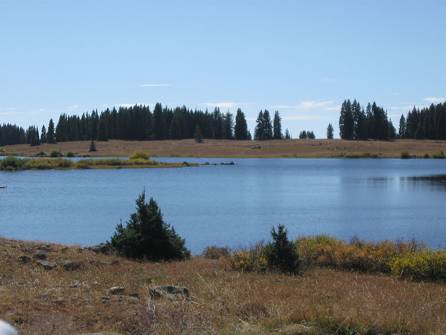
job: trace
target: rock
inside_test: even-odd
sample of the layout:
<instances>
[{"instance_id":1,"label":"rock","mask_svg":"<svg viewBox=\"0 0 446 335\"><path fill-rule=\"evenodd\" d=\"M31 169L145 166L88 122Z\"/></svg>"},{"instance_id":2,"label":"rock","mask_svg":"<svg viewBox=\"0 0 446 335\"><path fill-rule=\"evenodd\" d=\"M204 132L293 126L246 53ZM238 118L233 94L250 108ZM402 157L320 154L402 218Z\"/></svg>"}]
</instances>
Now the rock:
<instances>
[{"instance_id":1,"label":"rock","mask_svg":"<svg viewBox=\"0 0 446 335\"><path fill-rule=\"evenodd\" d=\"M24 264L26 264L30 262L31 260L32 259L28 256L26 255L22 255L18 257L18 261Z\"/></svg>"},{"instance_id":2,"label":"rock","mask_svg":"<svg viewBox=\"0 0 446 335\"><path fill-rule=\"evenodd\" d=\"M47 252L43 250L38 250L34 253L33 257L34 259L45 260L47 259Z\"/></svg>"},{"instance_id":3,"label":"rock","mask_svg":"<svg viewBox=\"0 0 446 335\"><path fill-rule=\"evenodd\" d=\"M15 330L16 329L7 323L1 320L0 321L0 334L3 335L18 335L18 332Z\"/></svg>"},{"instance_id":4,"label":"rock","mask_svg":"<svg viewBox=\"0 0 446 335\"><path fill-rule=\"evenodd\" d=\"M55 268L56 268L57 264L56 263L45 260L37 260L36 263L43 267L46 270L51 270Z\"/></svg>"},{"instance_id":5,"label":"rock","mask_svg":"<svg viewBox=\"0 0 446 335\"><path fill-rule=\"evenodd\" d=\"M114 295L122 295L124 293L125 289L124 287L116 286L115 287L111 287L109 290L109 294Z\"/></svg>"},{"instance_id":6,"label":"rock","mask_svg":"<svg viewBox=\"0 0 446 335\"><path fill-rule=\"evenodd\" d=\"M77 270L81 268L81 263L79 262L68 260L67 260L63 262L63 266L64 270L69 271L73 271Z\"/></svg>"},{"instance_id":7,"label":"rock","mask_svg":"<svg viewBox=\"0 0 446 335\"><path fill-rule=\"evenodd\" d=\"M173 300L184 299L188 299L190 298L190 294L188 289L184 287L180 287L171 285L166 285L164 286L156 286L149 288L149 293L150 297L155 299L158 298L164 297Z\"/></svg>"},{"instance_id":8,"label":"rock","mask_svg":"<svg viewBox=\"0 0 446 335\"><path fill-rule=\"evenodd\" d=\"M101 296L101 302L102 304L106 304L109 303L110 299L111 298L107 296L103 296L102 298Z\"/></svg>"}]
</instances>

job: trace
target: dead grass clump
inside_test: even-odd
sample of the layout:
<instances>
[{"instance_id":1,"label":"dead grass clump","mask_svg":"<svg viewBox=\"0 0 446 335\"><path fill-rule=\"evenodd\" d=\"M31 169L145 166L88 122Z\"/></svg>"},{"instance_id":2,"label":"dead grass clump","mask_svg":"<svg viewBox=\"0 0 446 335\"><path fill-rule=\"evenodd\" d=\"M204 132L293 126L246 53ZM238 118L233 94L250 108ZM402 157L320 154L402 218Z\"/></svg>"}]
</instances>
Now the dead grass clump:
<instances>
[{"instance_id":1,"label":"dead grass clump","mask_svg":"<svg viewBox=\"0 0 446 335\"><path fill-rule=\"evenodd\" d=\"M217 259L229 257L231 253L230 249L227 247L210 246L205 248L202 254L203 257L210 259Z\"/></svg>"}]
</instances>

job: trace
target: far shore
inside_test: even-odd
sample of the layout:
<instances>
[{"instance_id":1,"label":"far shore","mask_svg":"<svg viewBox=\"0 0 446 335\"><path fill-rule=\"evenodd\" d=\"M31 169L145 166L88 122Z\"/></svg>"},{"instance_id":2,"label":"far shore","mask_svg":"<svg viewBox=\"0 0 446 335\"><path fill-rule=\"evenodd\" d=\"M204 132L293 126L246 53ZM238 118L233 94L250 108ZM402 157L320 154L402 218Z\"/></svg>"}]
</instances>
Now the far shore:
<instances>
[{"instance_id":1,"label":"far shore","mask_svg":"<svg viewBox=\"0 0 446 335\"><path fill-rule=\"evenodd\" d=\"M38 146L22 145L13 145L0 147L0 155L13 155L31 157L44 153L49 156L52 151L60 152L65 156L70 153L76 156L91 157L118 157L129 156L137 152L143 152L153 157L205 157L250 158L402 158L427 158L443 156L446 151L446 141L426 140L367 141L329 140L278 140L256 141L216 140L205 140L200 144L191 139L186 140L134 141L113 140L102 142L96 141L97 152L89 152L90 141L64 142L53 144L43 144Z\"/></svg>"}]
</instances>

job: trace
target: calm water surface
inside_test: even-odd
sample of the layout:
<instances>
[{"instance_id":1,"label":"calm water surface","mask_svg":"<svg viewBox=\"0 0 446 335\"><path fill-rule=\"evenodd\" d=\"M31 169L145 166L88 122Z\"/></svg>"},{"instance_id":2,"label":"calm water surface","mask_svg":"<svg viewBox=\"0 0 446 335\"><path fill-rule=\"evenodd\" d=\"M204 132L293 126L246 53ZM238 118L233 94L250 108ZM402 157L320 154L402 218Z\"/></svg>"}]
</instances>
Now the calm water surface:
<instances>
[{"instance_id":1,"label":"calm water surface","mask_svg":"<svg viewBox=\"0 0 446 335\"><path fill-rule=\"evenodd\" d=\"M415 238L435 247L446 246L446 184L411 180L406 177L446 174L446 160L350 159L234 159L236 165L172 169L75 170L61 171L27 171L11 173L0 172L0 185L7 185L7 190L0 190L0 235L11 238L45 240L74 244L89 245L105 241L111 236L117 223L125 221L134 209L136 196L144 189L157 200L167 221L185 238L188 246L195 254L211 244L235 247L246 246L268 237L272 226L281 223L287 226L291 236L325 233L346 239L355 235L370 240ZM215 162L230 161L226 159L163 158L163 161Z\"/></svg>"}]
</instances>

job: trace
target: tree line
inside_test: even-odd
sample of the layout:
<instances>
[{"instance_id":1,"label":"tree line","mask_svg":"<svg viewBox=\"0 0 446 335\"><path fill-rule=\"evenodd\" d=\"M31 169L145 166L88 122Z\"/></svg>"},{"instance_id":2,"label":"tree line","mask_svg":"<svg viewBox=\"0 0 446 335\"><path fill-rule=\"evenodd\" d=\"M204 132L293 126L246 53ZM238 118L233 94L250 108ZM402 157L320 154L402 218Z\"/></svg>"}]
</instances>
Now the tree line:
<instances>
[{"instance_id":1,"label":"tree line","mask_svg":"<svg viewBox=\"0 0 446 335\"><path fill-rule=\"evenodd\" d=\"M414 108L406 114L406 118L403 114L400 119L399 128L399 135L401 138L422 139L446 140L446 102L435 105L433 103L428 107L420 109Z\"/></svg>"},{"instance_id":2,"label":"tree line","mask_svg":"<svg viewBox=\"0 0 446 335\"><path fill-rule=\"evenodd\" d=\"M364 140L368 139L387 140L394 139L396 136L396 131L384 108L377 106L376 102L368 103L365 109L361 106L359 102L355 100L352 103L350 100L346 100L342 103L339 121L340 136L342 139L355 140Z\"/></svg>"},{"instance_id":3,"label":"tree line","mask_svg":"<svg viewBox=\"0 0 446 335\"><path fill-rule=\"evenodd\" d=\"M61 114L56 125L51 118L47 127L43 126L40 130L34 126L30 126L26 131L22 128L14 125L6 124L0 127L0 145L17 144L27 143L31 145L37 145L41 143L52 143L70 141L91 140L106 141L110 139L131 140L149 140L182 139L222 139L251 140L252 136L249 130L245 115L240 108L236 111L235 120L231 112L222 113L218 107L211 112L207 111L189 109L184 106L172 109L157 103L151 111L149 106L140 105L107 109L99 113L97 110L80 115L73 115ZM267 109L259 112L254 138L258 140L279 139L290 139L291 135L287 129L283 134L280 113L275 111L273 122Z\"/></svg>"}]
</instances>

